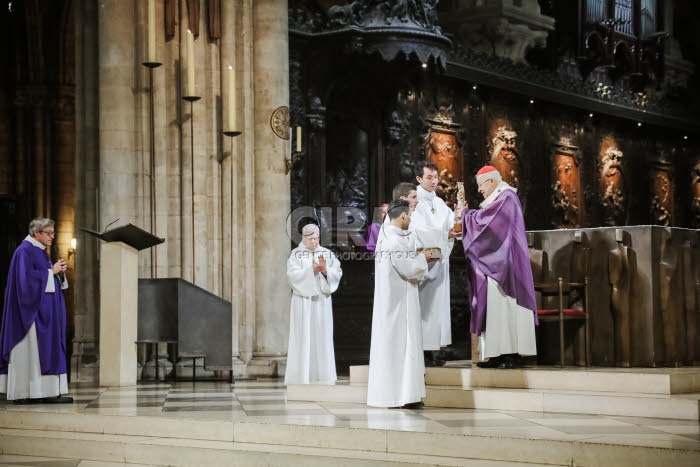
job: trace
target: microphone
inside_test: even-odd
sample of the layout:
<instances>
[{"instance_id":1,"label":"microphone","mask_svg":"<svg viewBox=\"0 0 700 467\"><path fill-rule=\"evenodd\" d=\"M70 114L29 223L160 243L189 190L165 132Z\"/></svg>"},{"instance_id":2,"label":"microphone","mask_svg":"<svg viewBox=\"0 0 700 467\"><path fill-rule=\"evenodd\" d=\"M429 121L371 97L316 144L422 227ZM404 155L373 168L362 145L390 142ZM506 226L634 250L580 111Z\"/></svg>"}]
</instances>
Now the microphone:
<instances>
[{"instance_id":1,"label":"microphone","mask_svg":"<svg viewBox=\"0 0 700 467\"><path fill-rule=\"evenodd\" d=\"M116 219L107 225L104 230L106 232L110 226L117 222L120 219L118 218Z\"/></svg>"}]
</instances>

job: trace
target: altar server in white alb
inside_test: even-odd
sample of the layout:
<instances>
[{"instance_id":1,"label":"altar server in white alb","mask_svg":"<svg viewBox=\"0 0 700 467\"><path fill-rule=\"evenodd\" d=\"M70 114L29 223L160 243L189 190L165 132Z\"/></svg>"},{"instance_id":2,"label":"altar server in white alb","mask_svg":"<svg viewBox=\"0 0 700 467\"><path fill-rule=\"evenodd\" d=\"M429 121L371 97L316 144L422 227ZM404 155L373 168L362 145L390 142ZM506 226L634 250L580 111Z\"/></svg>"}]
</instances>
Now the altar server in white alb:
<instances>
[{"instance_id":1,"label":"altar server in white alb","mask_svg":"<svg viewBox=\"0 0 700 467\"><path fill-rule=\"evenodd\" d=\"M342 271L338 259L326 248L319 246L320 235L318 227L312 223L302 229L302 243L292 251L287 263L287 275L292 291L289 340L285 384L333 384L337 381L333 340L333 322L331 294L336 291L342 276Z\"/></svg>"},{"instance_id":2,"label":"altar server in white alb","mask_svg":"<svg viewBox=\"0 0 700 467\"><path fill-rule=\"evenodd\" d=\"M384 224L379 234L375 255L375 288L373 309L367 404L374 407L406 408L413 409L422 407L421 397L425 397L424 367L418 283L428 271L428 260L431 254L427 251L416 254L413 243L407 230L411 219L409 203L403 200L391 202L387 210L391 225Z\"/></svg>"},{"instance_id":3,"label":"altar server in white alb","mask_svg":"<svg viewBox=\"0 0 700 467\"><path fill-rule=\"evenodd\" d=\"M421 161L415 165L415 174L419 185L417 189L418 203L412 217L412 225L416 238L416 247L421 248L440 248L442 259L431 263L426 277L419 286L423 336L423 348L425 352L425 365L430 366L443 366L445 362L436 355L440 348L451 344L450 284L449 279L449 259L454 243L459 234L454 232L455 214L435 192L439 180L437 165L426 161Z\"/></svg>"}]
</instances>

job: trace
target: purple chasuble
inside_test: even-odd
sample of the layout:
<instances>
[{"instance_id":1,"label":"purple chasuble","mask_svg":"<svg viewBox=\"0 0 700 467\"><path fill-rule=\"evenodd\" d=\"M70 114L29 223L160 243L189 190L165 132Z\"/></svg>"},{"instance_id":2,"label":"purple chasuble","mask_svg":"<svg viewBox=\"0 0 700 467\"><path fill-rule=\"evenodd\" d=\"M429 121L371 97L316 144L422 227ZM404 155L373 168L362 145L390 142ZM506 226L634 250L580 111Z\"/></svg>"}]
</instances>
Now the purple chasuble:
<instances>
[{"instance_id":1,"label":"purple chasuble","mask_svg":"<svg viewBox=\"0 0 700 467\"><path fill-rule=\"evenodd\" d=\"M54 276L55 293L45 293L49 272L52 266L49 258L44 250L25 240L20 245L15 252L10 265L2 318L2 325L0 329L0 374L7 374L11 350L27 335L32 324L36 323L36 330L41 370L42 375L58 375L66 373L66 345L65 341L66 329L66 308L60 281Z\"/></svg>"},{"instance_id":2,"label":"purple chasuble","mask_svg":"<svg viewBox=\"0 0 700 467\"><path fill-rule=\"evenodd\" d=\"M376 244L381 227L381 223L372 223L368 230L366 242L366 247L365 247L367 251L374 252L376 248Z\"/></svg>"},{"instance_id":3,"label":"purple chasuble","mask_svg":"<svg viewBox=\"0 0 700 467\"><path fill-rule=\"evenodd\" d=\"M534 321L538 325L534 287L525 228L521 205L516 193L510 189L505 189L487 206L481 209L466 209L462 211L462 241L466 257L470 260L466 281L471 313L470 324L471 333L479 335L485 331L486 324L487 288L487 277L494 279L503 289L506 294L515 299L518 305L533 311Z\"/></svg>"}]
</instances>

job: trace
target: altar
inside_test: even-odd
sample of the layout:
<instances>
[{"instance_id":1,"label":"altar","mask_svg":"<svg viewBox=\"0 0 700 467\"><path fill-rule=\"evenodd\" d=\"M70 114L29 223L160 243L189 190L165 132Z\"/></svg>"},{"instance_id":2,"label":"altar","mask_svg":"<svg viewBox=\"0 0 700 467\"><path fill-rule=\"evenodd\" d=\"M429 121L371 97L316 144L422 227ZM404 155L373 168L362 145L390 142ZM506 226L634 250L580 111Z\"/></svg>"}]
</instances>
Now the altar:
<instances>
[{"instance_id":1,"label":"altar","mask_svg":"<svg viewBox=\"0 0 700 467\"><path fill-rule=\"evenodd\" d=\"M595 366L672 367L698 364L700 353L697 331L699 310L698 289L700 281L697 230L656 226L625 226L617 227L547 230L530 232L531 259L540 258L545 280L567 279L574 273L573 254L577 245L584 245L590 251L590 263L588 273L588 302L586 306L589 322L591 364ZM554 326L540 326L538 347L539 363L554 363L558 357L558 334ZM568 345L577 340L571 333L577 330L566 329L566 361L573 363L573 345Z\"/></svg>"}]
</instances>

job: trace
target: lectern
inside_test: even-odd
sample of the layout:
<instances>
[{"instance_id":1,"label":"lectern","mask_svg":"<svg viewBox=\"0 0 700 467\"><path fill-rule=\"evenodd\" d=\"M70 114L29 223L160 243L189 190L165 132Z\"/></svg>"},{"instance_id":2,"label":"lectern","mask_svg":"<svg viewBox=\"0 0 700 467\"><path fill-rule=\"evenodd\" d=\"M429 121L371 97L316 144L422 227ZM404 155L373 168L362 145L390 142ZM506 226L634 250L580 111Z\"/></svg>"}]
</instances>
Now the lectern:
<instances>
[{"instance_id":1,"label":"lectern","mask_svg":"<svg viewBox=\"0 0 700 467\"><path fill-rule=\"evenodd\" d=\"M81 229L103 241L100 248L100 367L99 380L100 386L130 386L136 384L137 372L137 352L136 343L137 339L138 307L138 251L163 243L164 239L155 236L132 224L127 224L101 233L87 229Z\"/></svg>"}]
</instances>

